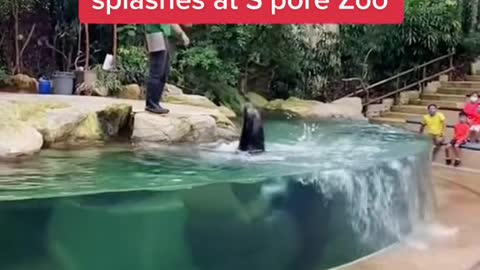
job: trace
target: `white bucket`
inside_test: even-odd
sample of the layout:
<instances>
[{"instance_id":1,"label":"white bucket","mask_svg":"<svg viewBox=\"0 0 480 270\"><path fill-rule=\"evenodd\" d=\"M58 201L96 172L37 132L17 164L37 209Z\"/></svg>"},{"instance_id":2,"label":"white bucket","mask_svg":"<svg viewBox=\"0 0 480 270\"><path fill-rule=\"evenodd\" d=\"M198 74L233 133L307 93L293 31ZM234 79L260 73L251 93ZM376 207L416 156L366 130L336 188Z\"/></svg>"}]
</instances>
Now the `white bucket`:
<instances>
[{"instance_id":1,"label":"white bucket","mask_svg":"<svg viewBox=\"0 0 480 270\"><path fill-rule=\"evenodd\" d=\"M114 59L113 55L109 54L107 54L103 64L103 70L112 70L114 66Z\"/></svg>"},{"instance_id":2,"label":"white bucket","mask_svg":"<svg viewBox=\"0 0 480 270\"><path fill-rule=\"evenodd\" d=\"M166 50L166 42L164 36L162 32L158 32L154 33L150 33L146 35L147 45L149 53L150 52L155 52L162 51Z\"/></svg>"}]
</instances>

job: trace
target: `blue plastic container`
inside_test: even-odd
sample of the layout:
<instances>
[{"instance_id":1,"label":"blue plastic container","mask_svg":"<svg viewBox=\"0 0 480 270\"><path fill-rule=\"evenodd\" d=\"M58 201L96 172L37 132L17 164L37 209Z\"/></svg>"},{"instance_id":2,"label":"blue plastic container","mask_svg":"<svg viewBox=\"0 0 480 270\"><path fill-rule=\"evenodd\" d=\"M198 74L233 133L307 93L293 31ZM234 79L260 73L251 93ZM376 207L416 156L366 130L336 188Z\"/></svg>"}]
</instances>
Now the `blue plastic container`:
<instances>
[{"instance_id":1,"label":"blue plastic container","mask_svg":"<svg viewBox=\"0 0 480 270\"><path fill-rule=\"evenodd\" d=\"M52 85L51 81L47 78L42 77L42 78L39 79L39 85L38 90L39 88L39 94L48 94L46 95L52 94Z\"/></svg>"}]
</instances>

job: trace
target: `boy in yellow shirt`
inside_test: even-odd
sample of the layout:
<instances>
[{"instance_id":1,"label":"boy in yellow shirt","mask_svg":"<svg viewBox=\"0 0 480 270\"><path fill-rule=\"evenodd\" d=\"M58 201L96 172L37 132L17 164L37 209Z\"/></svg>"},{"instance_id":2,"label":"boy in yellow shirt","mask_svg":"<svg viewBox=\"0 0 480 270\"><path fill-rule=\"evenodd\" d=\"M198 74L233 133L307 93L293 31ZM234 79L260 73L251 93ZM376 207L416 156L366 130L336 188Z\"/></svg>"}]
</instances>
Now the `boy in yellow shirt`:
<instances>
[{"instance_id":1,"label":"boy in yellow shirt","mask_svg":"<svg viewBox=\"0 0 480 270\"><path fill-rule=\"evenodd\" d=\"M438 108L436 104L431 104L427 106L428 114L424 115L420 129L420 133L423 134L426 126L427 130L427 134L432 138L434 146L433 154L432 158L434 161L441 147L445 145L444 140L444 134L446 127L446 119L444 115L440 112L438 112Z\"/></svg>"}]
</instances>

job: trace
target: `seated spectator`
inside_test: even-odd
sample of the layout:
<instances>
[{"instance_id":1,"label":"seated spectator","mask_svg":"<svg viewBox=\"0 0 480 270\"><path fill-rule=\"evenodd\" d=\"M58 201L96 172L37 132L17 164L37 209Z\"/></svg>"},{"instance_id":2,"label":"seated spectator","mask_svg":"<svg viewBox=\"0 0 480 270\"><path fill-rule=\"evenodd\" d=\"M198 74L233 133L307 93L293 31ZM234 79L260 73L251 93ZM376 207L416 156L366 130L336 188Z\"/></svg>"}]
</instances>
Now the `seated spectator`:
<instances>
[{"instance_id":1,"label":"seated spectator","mask_svg":"<svg viewBox=\"0 0 480 270\"><path fill-rule=\"evenodd\" d=\"M453 153L455 160L453 164L456 168L461 165L461 149L460 147L466 143L468 139L470 131L470 127L468 123L467 115L463 112L459 112L459 122L455 125L454 130L454 137L448 146L445 150L446 162L447 165L451 165L452 163L450 152L454 152Z\"/></svg>"},{"instance_id":2,"label":"seated spectator","mask_svg":"<svg viewBox=\"0 0 480 270\"><path fill-rule=\"evenodd\" d=\"M480 106L477 106L476 108L476 112L472 118L472 119L470 122L471 127L470 128L470 141L472 142L479 143L480 141Z\"/></svg>"},{"instance_id":3,"label":"seated spectator","mask_svg":"<svg viewBox=\"0 0 480 270\"><path fill-rule=\"evenodd\" d=\"M444 115L440 112L438 112L438 106L435 104L431 104L427 106L428 114L423 116L423 120L419 131L422 135L426 126L427 130L427 133L433 141L434 147L432 159L435 160L438 153L440 149L444 144L444 134L446 127L446 122L445 124L446 119Z\"/></svg>"}]
</instances>

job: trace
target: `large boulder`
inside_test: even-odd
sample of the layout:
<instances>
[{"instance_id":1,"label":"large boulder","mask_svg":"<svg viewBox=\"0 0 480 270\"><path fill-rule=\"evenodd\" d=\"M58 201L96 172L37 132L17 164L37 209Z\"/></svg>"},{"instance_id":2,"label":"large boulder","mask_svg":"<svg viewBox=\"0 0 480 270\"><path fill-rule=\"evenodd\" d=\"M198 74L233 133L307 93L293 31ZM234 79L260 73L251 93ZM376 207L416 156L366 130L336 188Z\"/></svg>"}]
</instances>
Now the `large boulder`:
<instances>
[{"instance_id":1,"label":"large boulder","mask_svg":"<svg viewBox=\"0 0 480 270\"><path fill-rule=\"evenodd\" d=\"M201 107L208 108L217 108L217 107L214 103L204 96L196 95L189 95L183 94L181 95L167 95L167 96L163 101L167 103L178 104L188 105Z\"/></svg>"},{"instance_id":2,"label":"large boulder","mask_svg":"<svg viewBox=\"0 0 480 270\"><path fill-rule=\"evenodd\" d=\"M277 99L268 103L265 109L276 112L299 118L310 119L342 118L361 120L365 119L362 113L362 106L360 98L345 98L328 104L313 100L304 100L296 98L290 98L286 100Z\"/></svg>"},{"instance_id":3,"label":"large boulder","mask_svg":"<svg viewBox=\"0 0 480 270\"><path fill-rule=\"evenodd\" d=\"M18 74L13 76L12 77L11 75L9 84L11 84L14 88L20 92L37 93L38 91L38 81L34 78L32 78L27 75L22 74Z\"/></svg>"},{"instance_id":4,"label":"large boulder","mask_svg":"<svg viewBox=\"0 0 480 270\"><path fill-rule=\"evenodd\" d=\"M121 135L122 130L129 130L130 119L132 111L132 107L127 104L118 104L113 104L96 111L91 112L85 117L83 121L79 123L71 133L69 140L71 142L75 142L96 141Z\"/></svg>"},{"instance_id":5,"label":"large boulder","mask_svg":"<svg viewBox=\"0 0 480 270\"><path fill-rule=\"evenodd\" d=\"M135 84L131 84L129 85L123 86L119 94L119 98L127 99L131 99L136 100L141 99L142 95L142 91L139 85Z\"/></svg>"},{"instance_id":6,"label":"large boulder","mask_svg":"<svg viewBox=\"0 0 480 270\"><path fill-rule=\"evenodd\" d=\"M148 113L136 113L134 120L134 125L132 139L135 143L154 143L167 144L193 142L197 143L212 142L219 140L232 140L238 137L235 129L233 125L225 116L204 114L197 114L178 116L173 117L167 116L161 116Z\"/></svg>"},{"instance_id":7,"label":"large boulder","mask_svg":"<svg viewBox=\"0 0 480 270\"><path fill-rule=\"evenodd\" d=\"M206 108L213 109L217 109L227 117L230 118L234 118L237 116L235 112L229 108L225 106L218 106L214 103L204 96L198 95L192 95L184 94L183 90L176 86L169 84L168 83L165 87L162 98L162 102L177 104L188 105Z\"/></svg>"},{"instance_id":8,"label":"large boulder","mask_svg":"<svg viewBox=\"0 0 480 270\"><path fill-rule=\"evenodd\" d=\"M265 98L262 96L258 94L253 92L250 92L246 94L246 95L249 100L255 107L260 108L264 108L268 105L269 101Z\"/></svg>"},{"instance_id":9,"label":"large boulder","mask_svg":"<svg viewBox=\"0 0 480 270\"><path fill-rule=\"evenodd\" d=\"M43 139L41 134L34 128L24 124L6 125L4 123L0 125L1 132L0 133L0 160L4 159L8 160L30 155L31 155L39 151L42 147L43 143Z\"/></svg>"}]
</instances>

